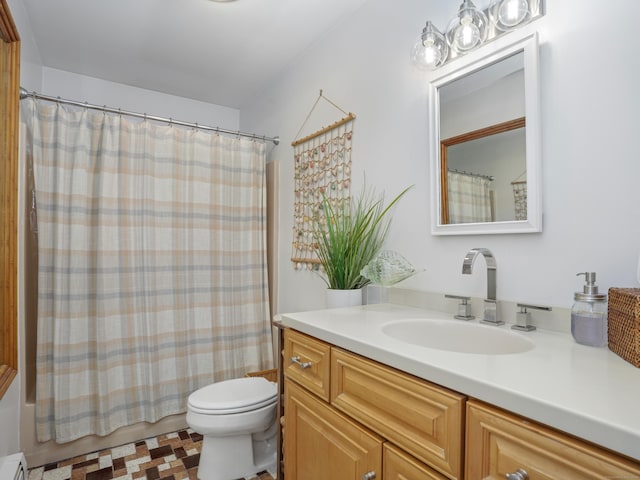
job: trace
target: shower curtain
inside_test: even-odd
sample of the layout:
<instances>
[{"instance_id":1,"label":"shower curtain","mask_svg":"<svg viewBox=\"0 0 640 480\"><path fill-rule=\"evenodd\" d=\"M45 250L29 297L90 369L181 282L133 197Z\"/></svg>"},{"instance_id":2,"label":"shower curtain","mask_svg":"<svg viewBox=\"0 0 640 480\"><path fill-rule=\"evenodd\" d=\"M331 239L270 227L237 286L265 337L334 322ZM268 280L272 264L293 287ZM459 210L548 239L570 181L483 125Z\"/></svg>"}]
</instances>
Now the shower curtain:
<instances>
[{"instance_id":1,"label":"shower curtain","mask_svg":"<svg viewBox=\"0 0 640 480\"><path fill-rule=\"evenodd\" d=\"M449 223L465 223L488 222L492 221L490 194L489 188L490 180L486 177L470 174L448 171L448 193Z\"/></svg>"},{"instance_id":2,"label":"shower curtain","mask_svg":"<svg viewBox=\"0 0 640 480\"><path fill-rule=\"evenodd\" d=\"M146 122L134 123L121 116L67 108L28 99L22 102L23 117L28 126L28 154L34 165L39 239L39 268L36 424L39 442L52 439L61 444L90 434L106 435L121 427L186 411L187 396L200 386L272 367L266 264L265 143Z\"/></svg>"}]
</instances>

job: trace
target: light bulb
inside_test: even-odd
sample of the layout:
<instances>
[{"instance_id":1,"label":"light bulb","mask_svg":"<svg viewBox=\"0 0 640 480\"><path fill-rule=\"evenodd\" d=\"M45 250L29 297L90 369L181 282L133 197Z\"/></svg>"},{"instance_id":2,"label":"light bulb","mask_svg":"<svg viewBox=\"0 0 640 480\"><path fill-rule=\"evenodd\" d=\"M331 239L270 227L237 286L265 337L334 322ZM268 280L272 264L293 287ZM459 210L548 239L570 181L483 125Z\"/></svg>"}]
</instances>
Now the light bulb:
<instances>
[{"instance_id":1,"label":"light bulb","mask_svg":"<svg viewBox=\"0 0 640 480\"><path fill-rule=\"evenodd\" d=\"M427 42L426 46L420 39L415 45L412 52L412 61L418 68L431 70L439 66L443 60L443 56L442 51L435 46L432 42Z\"/></svg>"},{"instance_id":2,"label":"light bulb","mask_svg":"<svg viewBox=\"0 0 640 480\"><path fill-rule=\"evenodd\" d=\"M474 25L471 16L467 14L461 21L459 26L456 31L454 38L457 45L460 50L465 51L472 49L477 45L480 39L480 32L476 25Z\"/></svg>"},{"instance_id":3,"label":"light bulb","mask_svg":"<svg viewBox=\"0 0 640 480\"><path fill-rule=\"evenodd\" d=\"M425 55L425 64L428 65L434 65L439 62L440 56L438 51L430 46L430 47L425 48L424 57Z\"/></svg>"},{"instance_id":4,"label":"light bulb","mask_svg":"<svg viewBox=\"0 0 640 480\"><path fill-rule=\"evenodd\" d=\"M485 15L481 10L477 9L471 0L464 0L459 9L458 15L451 20L446 36L450 46L457 53L465 53L473 49L479 45L485 40L487 33L487 19Z\"/></svg>"},{"instance_id":5,"label":"light bulb","mask_svg":"<svg viewBox=\"0 0 640 480\"><path fill-rule=\"evenodd\" d=\"M413 62L418 68L431 70L437 68L445 62L448 54L448 47L445 39L441 32L430 22L427 22L421 36L414 46L412 52L412 58Z\"/></svg>"},{"instance_id":6,"label":"light bulb","mask_svg":"<svg viewBox=\"0 0 640 480\"><path fill-rule=\"evenodd\" d=\"M435 39L433 38L433 34L428 34L427 37L423 41L425 62L427 66L434 66L441 61L441 53L435 45Z\"/></svg>"},{"instance_id":7,"label":"light bulb","mask_svg":"<svg viewBox=\"0 0 640 480\"><path fill-rule=\"evenodd\" d=\"M528 2L525 0L504 0L502 3L498 11L498 18L505 26L510 27L517 25L525 18L528 12Z\"/></svg>"},{"instance_id":8,"label":"light bulb","mask_svg":"<svg viewBox=\"0 0 640 480\"><path fill-rule=\"evenodd\" d=\"M529 8L529 2L526 0L494 0L489 9L490 15L493 22L499 30L508 31L513 29L524 21L530 15Z\"/></svg>"}]
</instances>

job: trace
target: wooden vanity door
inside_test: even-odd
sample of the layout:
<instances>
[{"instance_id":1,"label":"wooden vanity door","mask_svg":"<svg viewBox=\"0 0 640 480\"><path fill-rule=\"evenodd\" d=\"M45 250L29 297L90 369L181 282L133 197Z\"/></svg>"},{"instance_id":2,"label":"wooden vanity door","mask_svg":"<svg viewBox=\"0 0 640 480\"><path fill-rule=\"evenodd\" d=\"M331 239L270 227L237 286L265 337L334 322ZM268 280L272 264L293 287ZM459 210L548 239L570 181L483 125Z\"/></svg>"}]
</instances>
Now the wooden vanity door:
<instances>
[{"instance_id":1,"label":"wooden vanity door","mask_svg":"<svg viewBox=\"0 0 640 480\"><path fill-rule=\"evenodd\" d=\"M366 473L375 472L375 478L381 479L382 455L382 447L383 439L363 428L312 395L287 378L285 386L284 465L284 478L294 480L361 480Z\"/></svg>"}]
</instances>

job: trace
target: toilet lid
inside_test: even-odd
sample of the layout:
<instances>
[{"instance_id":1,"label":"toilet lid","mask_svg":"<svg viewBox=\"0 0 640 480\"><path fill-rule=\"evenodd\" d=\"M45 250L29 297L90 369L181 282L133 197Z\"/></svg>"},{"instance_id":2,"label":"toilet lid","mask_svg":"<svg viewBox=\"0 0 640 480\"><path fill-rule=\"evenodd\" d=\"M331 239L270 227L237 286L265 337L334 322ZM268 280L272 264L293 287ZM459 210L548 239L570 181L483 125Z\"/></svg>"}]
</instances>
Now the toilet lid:
<instances>
[{"instance_id":1,"label":"toilet lid","mask_svg":"<svg viewBox=\"0 0 640 480\"><path fill-rule=\"evenodd\" d=\"M275 402L277 397L277 385L261 377L247 377L217 382L199 389L192 393L188 399L188 406L194 412L207 414L221 414L240 413L257 409Z\"/></svg>"}]
</instances>

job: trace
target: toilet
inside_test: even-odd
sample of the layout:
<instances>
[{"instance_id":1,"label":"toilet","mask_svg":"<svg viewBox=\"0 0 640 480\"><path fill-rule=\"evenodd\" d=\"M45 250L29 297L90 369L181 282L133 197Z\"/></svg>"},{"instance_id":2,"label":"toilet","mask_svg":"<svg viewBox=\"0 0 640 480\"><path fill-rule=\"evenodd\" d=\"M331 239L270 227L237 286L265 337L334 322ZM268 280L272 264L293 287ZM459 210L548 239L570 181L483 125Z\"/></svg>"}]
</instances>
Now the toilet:
<instances>
[{"instance_id":1,"label":"toilet","mask_svg":"<svg viewBox=\"0 0 640 480\"><path fill-rule=\"evenodd\" d=\"M248 377L218 382L198 389L189 396L188 400L186 421L192 430L203 435L203 440L197 477L201 480L232 480L253 475L266 470L273 474L276 466L276 444L277 424L276 420L277 388L276 384L261 377Z\"/></svg>"}]
</instances>

